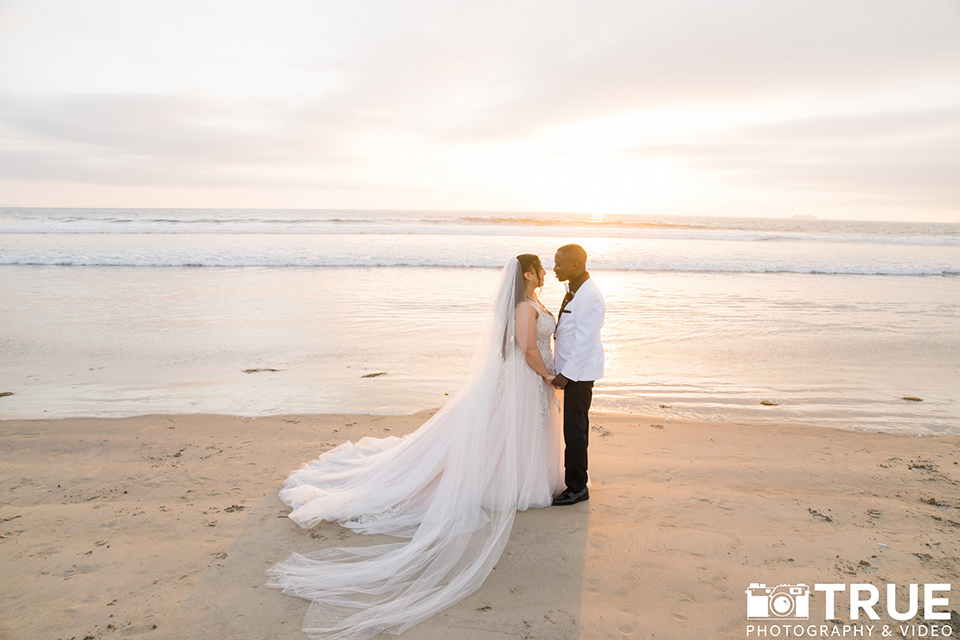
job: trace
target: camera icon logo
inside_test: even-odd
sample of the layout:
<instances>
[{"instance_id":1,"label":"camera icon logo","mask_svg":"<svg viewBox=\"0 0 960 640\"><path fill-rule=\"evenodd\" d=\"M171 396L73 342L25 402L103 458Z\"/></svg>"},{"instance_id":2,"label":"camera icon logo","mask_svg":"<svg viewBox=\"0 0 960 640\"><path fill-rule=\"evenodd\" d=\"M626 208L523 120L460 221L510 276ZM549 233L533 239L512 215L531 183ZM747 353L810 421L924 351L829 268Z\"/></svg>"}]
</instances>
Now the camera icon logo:
<instances>
[{"instance_id":1,"label":"camera icon logo","mask_svg":"<svg viewBox=\"0 0 960 640\"><path fill-rule=\"evenodd\" d=\"M810 588L804 584L781 584L775 587L768 587L764 584L752 582L745 592L747 596L747 619L752 620L767 620L771 619L790 620L809 619L809 608Z\"/></svg>"}]
</instances>

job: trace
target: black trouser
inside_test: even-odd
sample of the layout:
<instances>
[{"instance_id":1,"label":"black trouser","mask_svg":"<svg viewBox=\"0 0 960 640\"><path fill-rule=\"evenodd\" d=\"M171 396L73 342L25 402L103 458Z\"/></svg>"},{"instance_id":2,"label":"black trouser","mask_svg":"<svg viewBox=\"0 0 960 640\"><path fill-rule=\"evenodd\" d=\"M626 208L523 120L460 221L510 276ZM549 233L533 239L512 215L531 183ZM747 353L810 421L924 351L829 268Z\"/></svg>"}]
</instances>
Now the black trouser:
<instances>
[{"instance_id":1,"label":"black trouser","mask_svg":"<svg viewBox=\"0 0 960 640\"><path fill-rule=\"evenodd\" d=\"M564 407L563 424L565 448L564 458L566 487L574 492L579 492L587 487L587 449L589 437L589 414L592 398L593 381L569 381L564 389Z\"/></svg>"}]
</instances>

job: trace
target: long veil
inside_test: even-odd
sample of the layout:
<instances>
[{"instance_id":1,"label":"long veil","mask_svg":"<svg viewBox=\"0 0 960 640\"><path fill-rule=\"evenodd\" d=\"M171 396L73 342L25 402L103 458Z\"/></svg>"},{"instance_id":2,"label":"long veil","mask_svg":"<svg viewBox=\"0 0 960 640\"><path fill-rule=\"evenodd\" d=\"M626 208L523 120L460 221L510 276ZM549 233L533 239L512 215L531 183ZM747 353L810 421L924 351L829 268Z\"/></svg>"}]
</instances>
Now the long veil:
<instances>
[{"instance_id":1,"label":"long veil","mask_svg":"<svg viewBox=\"0 0 960 640\"><path fill-rule=\"evenodd\" d=\"M402 438L366 438L337 447L291 474L279 496L294 509L289 516L305 528L324 520L335 521L361 533L386 533L404 539L393 543L295 553L269 569L267 585L312 601L302 630L313 638L364 639L383 632L400 633L477 590L497 563L507 542L517 509L549 504L551 488L544 488L545 497L531 499L524 489L530 478L529 450L543 444L543 430L551 427L542 414L545 383L524 361L526 330L517 331L515 309L524 296L522 273L516 258L503 268L465 386L437 413L414 432Z\"/></svg>"}]
</instances>

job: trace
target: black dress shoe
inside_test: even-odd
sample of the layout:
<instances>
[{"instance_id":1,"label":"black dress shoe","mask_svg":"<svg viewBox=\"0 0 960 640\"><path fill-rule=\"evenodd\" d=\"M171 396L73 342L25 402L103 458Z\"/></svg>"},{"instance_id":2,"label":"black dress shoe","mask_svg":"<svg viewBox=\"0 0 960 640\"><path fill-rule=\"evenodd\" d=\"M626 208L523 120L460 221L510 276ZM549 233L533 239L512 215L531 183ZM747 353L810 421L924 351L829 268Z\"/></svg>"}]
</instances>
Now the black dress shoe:
<instances>
[{"instance_id":1,"label":"black dress shoe","mask_svg":"<svg viewBox=\"0 0 960 640\"><path fill-rule=\"evenodd\" d=\"M589 492L587 488L585 488L578 492L574 492L569 489L565 490L552 501L552 506L563 506L575 504L589 499Z\"/></svg>"}]
</instances>

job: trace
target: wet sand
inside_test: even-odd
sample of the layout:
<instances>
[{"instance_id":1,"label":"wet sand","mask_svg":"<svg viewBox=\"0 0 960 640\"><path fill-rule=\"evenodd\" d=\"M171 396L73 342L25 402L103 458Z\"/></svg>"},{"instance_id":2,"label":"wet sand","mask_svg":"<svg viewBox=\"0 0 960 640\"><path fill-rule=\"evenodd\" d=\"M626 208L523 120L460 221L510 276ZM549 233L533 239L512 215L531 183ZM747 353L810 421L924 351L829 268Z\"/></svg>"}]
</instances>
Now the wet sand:
<instances>
[{"instance_id":1,"label":"wet sand","mask_svg":"<svg viewBox=\"0 0 960 640\"><path fill-rule=\"evenodd\" d=\"M399 637L408 640L532 638L747 638L746 589L750 583L873 583L952 583L948 610L960 611L960 436L921 437L853 432L810 426L678 421L627 414L595 414L591 436L591 501L519 513L507 549L493 573L476 593ZM252 418L212 415L164 415L117 419L11 420L0 422L0 553L6 577L0 583L0 639L198 638L303 639L300 627L308 602L265 587L264 570L290 553L349 543L354 534L331 523L306 531L292 523L276 494L288 472L328 448L367 435L401 435L418 427L428 413L410 416L298 415ZM815 593L809 623L854 624L841 606L833 622L825 622ZM880 606L878 625L894 623ZM957 613L953 613L953 634L960 633Z\"/></svg>"}]
</instances>

